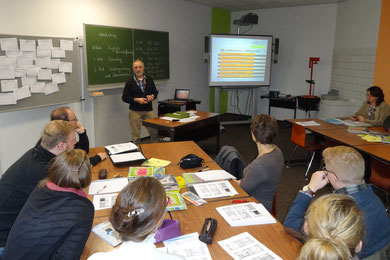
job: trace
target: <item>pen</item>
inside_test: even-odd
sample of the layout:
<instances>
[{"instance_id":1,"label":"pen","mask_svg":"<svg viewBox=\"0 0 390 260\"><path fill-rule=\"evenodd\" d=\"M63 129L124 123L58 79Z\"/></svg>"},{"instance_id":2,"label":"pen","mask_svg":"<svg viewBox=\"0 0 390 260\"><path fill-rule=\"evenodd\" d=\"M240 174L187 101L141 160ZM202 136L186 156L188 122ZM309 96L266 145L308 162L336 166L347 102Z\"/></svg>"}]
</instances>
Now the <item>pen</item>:
<instances>
[{"instance_id":1,"label":"pen","mask_svg":"<svg viewBox=\"0 0 390 260\"><path fill-rule=\"evenodd\" d=\"M232 200L231 203L244 203L249 201L247 199L243 199L241 200Z\"/></svg>"},{"instance_id":2,"label":"pen","mask_svg":"<svg viewBox=\"0 0 390 260\"><path fill-rule=\"evenodd\" d=\"M206 168L202 169L201 169L197 172L203 172L209 170L209 167Z\"/></svg>"},{"instance_id":3,"label":"pen","mask_svg":"<svg viewBox=\"0 0 390 260\"><path fill-rule=\"evenodd\" d=\"M106 184L102 189L98 190L97 193L98 194L104 190L107 186Z\"/></svg>"}]
</instances>

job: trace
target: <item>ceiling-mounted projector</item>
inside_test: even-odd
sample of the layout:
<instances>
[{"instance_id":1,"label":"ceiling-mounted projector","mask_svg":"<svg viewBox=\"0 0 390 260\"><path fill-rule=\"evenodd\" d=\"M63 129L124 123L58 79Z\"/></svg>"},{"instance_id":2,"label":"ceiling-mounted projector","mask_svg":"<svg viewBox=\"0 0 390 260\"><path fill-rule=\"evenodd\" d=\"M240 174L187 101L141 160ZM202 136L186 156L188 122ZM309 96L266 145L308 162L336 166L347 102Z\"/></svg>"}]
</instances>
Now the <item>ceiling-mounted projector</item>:
<instances>
[{"instance_id":1,"label":"ceiling-mounted projector","mask_svg":"<svg viewBox=\"0 0 390 260\"><path fill-rule=\"evenodd\" d=\"M236 25L247 26L251 25L258 24L258 15L253 13L249 13L245 15L244 15L239 19L233 21L233 24Z\"/></svg>"}]
</instances>

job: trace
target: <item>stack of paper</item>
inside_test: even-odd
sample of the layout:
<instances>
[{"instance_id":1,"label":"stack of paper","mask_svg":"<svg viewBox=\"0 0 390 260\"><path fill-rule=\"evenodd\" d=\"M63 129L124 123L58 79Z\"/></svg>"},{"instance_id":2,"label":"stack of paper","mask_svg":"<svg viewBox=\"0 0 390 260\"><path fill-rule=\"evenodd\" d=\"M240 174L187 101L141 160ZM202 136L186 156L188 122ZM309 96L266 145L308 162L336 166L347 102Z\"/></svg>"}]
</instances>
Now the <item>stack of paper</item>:
<instances>
[{"instance_id":1,"label":"stack of paper","mask_svg":"<svg viewBox=\"0 0 390 260\"><path fill-rule=\"evenodd\" d=\"M89 187L89 195L102 194L113 193L117 193L121 191L128 183L128 179L126 178L116 178L112 179L100 180L93 181Z\"/></svg>"},{"instance_id":2,"label":"stack of paper","mask_svg":"<svg viewBox=\"0 0 390 260\"><path fill-rule=\"evenodd\" d=\"M165 176L159 177L157 178L162 184L163 185L165 190L168 191L172 191L179 192L180 190L179 185L175 177L171 175L167 175Z\"/></svg>"},{"instance_id":3,"label":"stack of paper","mask_svg":"<svg viewBox=\"0 0 390 260\"><path fill-rule=\"evenodd\" d=\"M230 183L229 181L219 181L217 182L212 182L195 184L192 186L194 190L200 197L204 199L211 198L215 198L238 195L238 193Z\"/></svg>"},{"instance_id":4,"label":"stack of paper","mask_svg":"<svg viewBox=\"0 0 390 260\"><path fill-rule=\"evenodd\" d=\"M127 142L129 143L123 143L111 145L105 146L105 148L108 154L111 155L123 153L134 151L138 150L138 146L131 142Z\"/></svg>"},{"instance_id":5,"label":"stack of paper","mask_svg":"<svg viewBox=\"0 0 390 260\"><path fill-rule=\"evenodd\" d=\"M185 180L187 184L191 184L195 183L206 182L222 180L228 180L235 179L237 178L224 170L211 170L209 171L198 172L190 173L183 173L182 175Z\"/></svg>"},{"instance_id":6,"label":"stack of paper","mask_svg":"<svg viewBox=\"0 0 390 260\"><path fill-rule=\"evenodd\" d=\"M106 221L96 226L92 229L93 232L100 237L105 241L111 245L111 246L115 247L120 244L122 243L122 241L119 236L119 234L113 227L109 221Z\"/></svg>"},{"instance_id":7,"label":"stack of paper","mask_svg":"<svg viewBox=\"0 0 390 260\"><path fill-rule=\"evenodd\" d=\"M314 121L303 121L301 122L294 122L297 124L304 126L319 126L320 124Z\"/></svg>"},{"instance_id":8,"label":"stack of paper","mask_svg":"<svg viewBox=\"0 0 390 260\"><path fill-rule=\"evenodd\" d=\"M174 254L183 256L189 260L212 260L210 253L206 244L202 242L198 239L199 234L195 232L195 233L188 234L168 240L163 242L166 247L157 249L167 253Z\"/></svg>"},{"instance_id":9,"label":"stack of paper","mask_svg":"<svg viewBox=\"0 0 390 260\"><path fill-rule=\"evenodd\" d=\"M215 208L227 222L232 226L241 226L256 225L265 224L276 223L276 221L272 216L265 208L262 204L257 204L253 202L245 203L237 204L226 206Z\"/></svg>"},{"instance_id":10,"label":"stack of paper","mask_svg":"<svg viewBox=\"0 0 390 260\"><path fill-rule=\"evenodd\" d=\"M146 160L145 159L144 155L140 152L133 152L129 153L124 153L120 154L110 155L110 158L112 162L114 165L122 163L133 162L142 160Z\"/></svg>"},{"instance_id":11,"label":"stack of paper","mask_svg":"<svg viewBox=\"0 0 390 260\"><path fill-rule=\"evenodd\" d=\"M247 232L245 232L227 239L226 240L218 241L218 244L229 254L235 259L255 259L278 260L283 260L269 249L257 240Z\"/></svg>"}]
</instances>

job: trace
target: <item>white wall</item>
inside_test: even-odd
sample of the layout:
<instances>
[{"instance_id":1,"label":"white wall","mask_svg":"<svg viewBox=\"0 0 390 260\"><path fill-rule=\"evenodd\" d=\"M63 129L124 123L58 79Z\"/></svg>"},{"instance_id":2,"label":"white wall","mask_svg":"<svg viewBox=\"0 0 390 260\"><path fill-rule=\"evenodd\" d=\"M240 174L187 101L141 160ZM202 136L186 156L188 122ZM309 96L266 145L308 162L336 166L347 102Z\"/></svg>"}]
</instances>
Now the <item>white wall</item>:
<instances>
[{"instance_id":1,"label":"white wall","mask_svg":"<svg viewBox=\"0 0 390 260\"><path fill-rule=\"evenodd\" d=\"M190 88L192 98L202 100L199 109L208 110L207 66L202 63L202 55L204 36L210 33L211 23L211 8L178 0L85 0L81 1L75 0L24 0L12 1L0 0L0 32L4 34L75 37L83 38L83 23L95 24L164 31L168 31L170 39L170 80L156 82L160 93L159 99L172 97L175 88L181 87ZM87 96L84 104L86 116L82 116L83 109L81 103L69 104L87 128L92 148L94 144L103 145L112 140L119 141L126 141L130 139L129 125L127 117L127 106L120 100L121 90L107 91L106 96L94 100ZM50 113L55 107L40 108L6 113L0 113L0 173L4 171L26 151L36 143Z\"/></svg>"},{"instance_id":2,"label":"white wall","mask_svg":"<svg viewBox=\"0 0 390 260\"><path fill-rule=\"evenodd\" d=\"M304 81L310 78L310 71L308 67L310 57L320 57L320 63L314 66L314 73L313 78L316 82L315 95L320 95L328 92L330 84L330 80L332 60L332 52L334 43L337 9L337 4L329 4L325 5L319 5L295 7L232 12L232 20L238 19L244 14L251 12L257 14L259 18L259 24L254 26L247 34L257 34L272 35L276 38L280 39L278 63L272 65L271 76L271 90L277 90L284 94L298 95L309 94L309 85ZM278 119L293 118L293 111L284 109L272 108L271 115ZM258 113L268 113L268 100L264 99L259 99L258 108ZM297 118L305 116L303 112L297 111ZM242 97L240 103L245 106L246 97ZM232 26L232 33L237 33L237 26ZM263 93L268 93L268 89L261 88ZM242 27L241 32L245 31L248 27Z\"/></svg>"}]
</instances>

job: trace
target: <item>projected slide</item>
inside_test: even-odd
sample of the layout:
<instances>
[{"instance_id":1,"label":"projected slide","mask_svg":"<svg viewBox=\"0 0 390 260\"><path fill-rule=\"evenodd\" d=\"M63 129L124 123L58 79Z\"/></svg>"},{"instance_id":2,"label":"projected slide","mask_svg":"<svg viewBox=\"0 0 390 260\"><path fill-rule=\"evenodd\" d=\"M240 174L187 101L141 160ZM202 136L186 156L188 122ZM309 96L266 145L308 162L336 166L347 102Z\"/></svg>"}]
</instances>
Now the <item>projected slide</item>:
<instances>
[{"instance_id":1,"label":"projected slide","mask_svg":"<svg viewBox=\"0 0 390 260\"><path fill-rule=\"evenodd\" d=\"M237 38L238 36L233 37L222 37L212 38L211 50L210 79L211 85L225 84L250 85L258 84L261 85L268 83L270 70L269 66L270 54L270 45L273 41L269 39L247 38Z\"/></svg>"}]
</instances>

